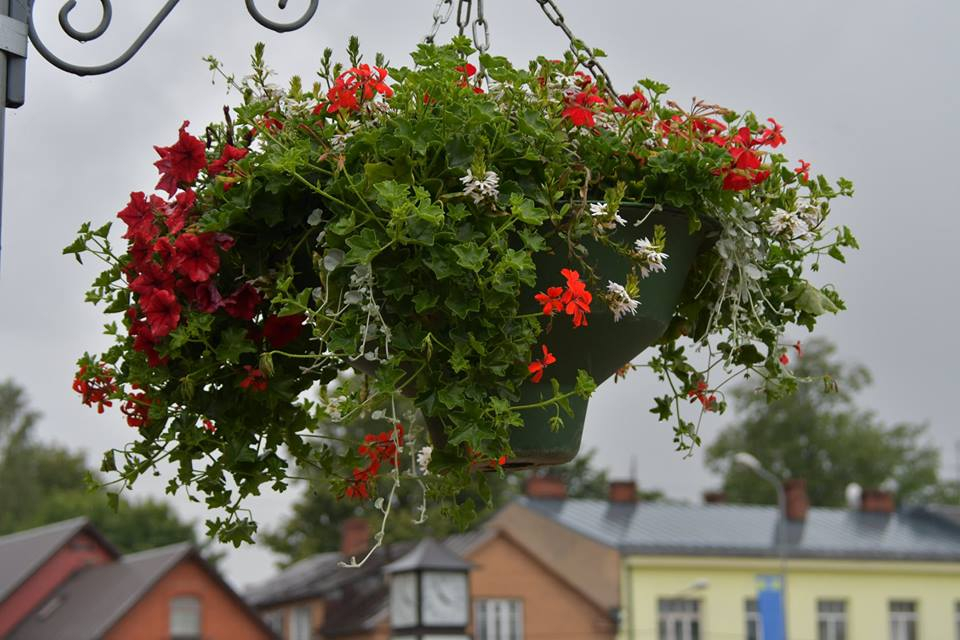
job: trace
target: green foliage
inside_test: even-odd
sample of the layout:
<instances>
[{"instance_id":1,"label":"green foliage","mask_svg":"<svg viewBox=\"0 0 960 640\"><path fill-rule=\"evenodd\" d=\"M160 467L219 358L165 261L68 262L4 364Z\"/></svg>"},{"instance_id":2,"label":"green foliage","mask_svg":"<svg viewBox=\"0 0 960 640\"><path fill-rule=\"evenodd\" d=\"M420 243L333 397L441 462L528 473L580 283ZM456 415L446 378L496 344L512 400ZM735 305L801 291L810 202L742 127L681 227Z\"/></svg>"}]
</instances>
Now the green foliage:
<instances>
[{"instance_id":1,"label":"green foliage","mask_svg":"<svg viewBox=\"0 0 960 640\"><path fill-rule=\"evenodd\" d=\"M884 424L873 412L857 407L856 394L871 382L869 373L863 366L843 364L836 359L834 346L823 340L815 340L805 344L795 372L798 377L820 377L829 372L828 385L802 385L792 396L767 404L748 381L733 393L745 417L727 428L707 451L708 467L724 476L724 490L731 501L751 503L776 503L776 495L768 483L758 482L751 471L730 464L731 457L738 451L750 452L767 468L781 478L805 478L812 504L820 506L842 506L845 502L845 487L853 481L866 488L877 488L891 480L896 481L898 498L905 501L934 499L953 501L948 486L938 481L939 451L926 443L926 426L918 424Z\"/></svg>"}]
</instances>

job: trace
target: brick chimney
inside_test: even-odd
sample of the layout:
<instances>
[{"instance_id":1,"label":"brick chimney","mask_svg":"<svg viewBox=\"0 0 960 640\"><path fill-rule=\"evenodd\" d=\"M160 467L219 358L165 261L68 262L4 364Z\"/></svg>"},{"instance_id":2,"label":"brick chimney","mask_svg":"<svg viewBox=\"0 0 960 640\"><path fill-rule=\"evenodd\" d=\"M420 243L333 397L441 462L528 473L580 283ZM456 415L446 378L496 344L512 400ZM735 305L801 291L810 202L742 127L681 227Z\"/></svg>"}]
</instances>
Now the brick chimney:
<instances>
[{"instance_id":1,"label":"brick chimney","mask_svg":"<svg viewBox=\"0 0 960 640\"><path fill-rule=\"evenodd\" d=\"M801 522L805 520L810 504L807 491L805 478L791 478L784 481L784 487L786 502L786 515L788 520Z\"/></svg>"},{"instance_id":2,"label":"brick chimney","mask_svg":"<svg viewBox=\"0 0 960 640\"><path fill-rule=\"evenodd\" d=\"M368 522L365 518L359 517L353 517L344 521L341 526L341 547L340 551L343 556L347 558L359 555L367 551L370 546L370 527Z\"/></svg>"},{"instance_id":3,"label":"brick chimney","mask_svg":"<svg viewBox=\"0 0 960 640\"><path fill-rule=\"evenodd\" d=\"M630 480L628 481L610 481L608 488L608 498L611 503L635 503L638 499L636 482Z\"/></svg>"},{"instance_id":4,"label":"brick chimney","mask_svg":"<svg viewBox=\"0 0 960 640\"><path fill-rule=\"evenodd\" d=\"M896 509L895 498L893 492L881 489L863 489L861 499L861 510L866 513L883 513L887 514L894 513Z\"/></svg>"},{"instance_id":5,"label":"brick chimney","mask_svg":"<svg viewBox=\"0 0 960 640\"><path fill-rule=\"evenodd\" d=\"M552 476L547 475L543 476L536 475L529 478L526 482L525 489L525 493L528 497L542 499L565 499L567 495L567 489L566 485L562 479Z\"/></svg>"},{"instance_id":6,"label":"brick chimney","mask_svg":"<svg viewBox=\"0 0 960 640\"><path fill-rule=\"evenodd\" d=\"M706 504L724 504L728 501L725 492L717 490L718 491L705 491L703 494L703 502Z\"/></svg>"}]
</instances>

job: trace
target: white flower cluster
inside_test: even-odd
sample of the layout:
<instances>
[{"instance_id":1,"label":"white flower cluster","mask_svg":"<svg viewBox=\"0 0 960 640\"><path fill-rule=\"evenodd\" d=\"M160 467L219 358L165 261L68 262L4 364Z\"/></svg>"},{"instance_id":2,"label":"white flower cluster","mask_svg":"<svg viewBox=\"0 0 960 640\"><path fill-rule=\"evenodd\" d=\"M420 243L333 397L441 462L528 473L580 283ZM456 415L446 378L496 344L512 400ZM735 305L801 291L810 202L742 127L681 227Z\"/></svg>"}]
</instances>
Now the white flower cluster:
<instances>
[{"instance_id":1,"label":"white flower cluster","mask_svg":"<svg viewBox=\"0 0 960 640\"><path fill-rule=\"evenodd\" d=\"M581 90L580 84L581 78L576 75L565 75L559 74L553 78L549 85L550 90L560 93L565 98L571 98L577 95Z\"/></svg>"},{"instance_id":2,"label":"white flower cluster","mask_svg":"<svg viewBox=\"0 0 960 640\"><path fill-rule=\"evenodd\" d=\"M341 153L345 150L346 141L351 138L362 125L361 120L355 120L348 123L346 132L336 134L330 138L330 145L332 150L337 153Z\"/></svg>"},{"instance_id":3,"label":"white flower cluster","mask_svg":"<svg viewBox=\"0 0 960 640\"><path fill-rule=\"evenodd\" d=\"M592 216L598 219L598 225L604 229L615 229L618 225L625 226L627 221L619 215L618 211L613 212L611 216L607 202L596 202L590 204L590 211Z\"/></svg>"},{"instance_id":4,"label":"white flower cluster","mask_svg":"<svg viewBox=\"0 0 960 640\"><path fill-rule=\"evenodd\" d=\"M429 473L428 467L432 458L433 447L429 445L426 445L419 450L416 456L416 461L422 475L428 475Z\"/></svg>"},{"instance_id":5,"label":"white flower cluster","mask_svg":"<svg viewBox=\"0 0 960 640\"><path fill-rule=\"evenodd\" d=\"M625 287L612 281L608 281L607 290L610 295L607 298L609 307L614 316L614 321L618 322L628 313L635 315L640 301L631 298Z\"/></svg>"},{"instance_id":6,"label":"white flower cluster","mask_svg":"<svg viewBox=\"0 0 960 640\"><path fill-rule=\"evenodd\" d=\"M332 422L339 422L343 419L342 408L343 403L347 401L347 396L340 395L335 397L329 398L326 404L325 410Z\"/></svg>"},{"instance_id":7,"label":"white flower cluster","mask_svg":"<svg viewBox=\"0 0 960 640\"><path fill-rule=\"evenodd\" d=\"M766 224L766 228L772 235L784 238L793 244L812 240L814 236L807 219L800 211L791 212L777 208Z\"/></svg>"},{"instance_id":8,"label":"white flower cluster","mask_svg":"<svg viewBox=\"0 0 960 640\"><path fill-rule=\"evenodd\" d=\"M485 199L496 199L499 194L499 177L494 171L487 171L482 178L478 178L473 175L472 170L468 168L466 175L459 179L464 186L463 195L471 197L476 205Z\"/></svg>"},{"instance_id":9,"label":"white flower cluster","mask_svg":"<svg viewBox=\"0 0 960 640\"><path fill-rule=\"evenodd\" d=\"M640 264L641 277L645 278L653 272L664 272L666 268L663 261L669 257L668 254L658 251L657 247L647 238L643 238L635 241L634 248L634 256L636 260Z\"/></svg>"}]
</instances>

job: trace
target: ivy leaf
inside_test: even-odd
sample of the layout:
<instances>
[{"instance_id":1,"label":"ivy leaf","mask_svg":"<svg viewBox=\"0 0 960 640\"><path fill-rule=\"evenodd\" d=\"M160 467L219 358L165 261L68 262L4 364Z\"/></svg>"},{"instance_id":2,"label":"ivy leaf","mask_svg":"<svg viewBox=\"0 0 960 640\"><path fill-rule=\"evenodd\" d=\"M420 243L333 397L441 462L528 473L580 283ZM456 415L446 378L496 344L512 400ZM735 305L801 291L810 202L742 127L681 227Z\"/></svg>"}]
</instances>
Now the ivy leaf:
<instances>
[{"instance_id":1,"label":"ivy leaf","mask_svg":"<svg viewBox=\"0 0 960 640\"><path fill-rule=\"evenodd\" d=\"M346 242L350 249L347 253L345 259L345 264L369 264L373 259L381 250L380 242L375 231L370 228L364 228L359 235L354 235L346 238Z\"/></svg>"},{"instance_id":2,"label":"ivy leaf","mask_svg":"<svg viewBox=\"0 0 960 640\"><path fill-rule=\"evenodd\" d=\"M246 353L251 353L256 351L255 345L251 341L247 339L247 329L240 327L233 327L224 331L221 335L219 344L216 349L216 356L219 361L226 363L235 364L239 362L240 356Z\"/></svg>"},{"instance_id":3,"label":"ivy leaf","mask_svg":"<svg viewBox=\"0 0 960 640\"><path fill-rule=\"evenodd\" d=\"M484 247L479 246L474 242L468 242L460 245L456 245L452 247L458 258L457 263L461 266L475 272L479 272L483 266L484 262L489 255L489 251Z\"/></svg>"},{"instance_id":4,"label":"ivy leaf","mask_svg":"<svg viewBox=\"0 0 960 640\"><path fill-rule=\"evenodd\" d=\"M804 282L792 290L788 295L783 298L787 301L795 301L795 307L814 316L818 316L827 312L834 313L839 311L838 306L827 296L816 287L808 282Z\"/></svg>"}]
</instances>

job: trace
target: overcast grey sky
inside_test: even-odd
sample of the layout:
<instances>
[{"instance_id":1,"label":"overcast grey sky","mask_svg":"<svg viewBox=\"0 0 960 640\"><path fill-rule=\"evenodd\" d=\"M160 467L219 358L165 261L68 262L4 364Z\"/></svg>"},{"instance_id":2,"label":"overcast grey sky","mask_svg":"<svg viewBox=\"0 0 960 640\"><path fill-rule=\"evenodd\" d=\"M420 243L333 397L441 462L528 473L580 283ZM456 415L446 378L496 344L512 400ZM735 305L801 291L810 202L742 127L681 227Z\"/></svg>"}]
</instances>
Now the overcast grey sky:
<instances>
[{"instance_id":1,"label":"overcast grey sky","mask_svg":"<svg viewBox=\"0 0 960 640\"><path fill-rule=\"evenodd\" d=\"M954 403L960 339L954 325L959 310L955 244L960 233L957 152L960 147L960 4L953 0L810 0L802 3L771 0L692 1L556 0L577 36L609 53L607 68L622 91L644 76L671 84L673 98L684 104L694 95L739 110L749 109L784 124L789 157L811 161L815 170L855 181L857 198L835 203L833 221L853 226L863 248L843 267L823 270L820 282L833 282L848 301L848 312L823 321L817 333L839 342L841 356L867 364L875 375L875 384L862 400L887 421L926 421L953 474L957 433ZM27 105L7 114L2 267L0 274L0 379L11 377L27 389L34 406L42 411L41 437L88 451L91 459L134 436L117 412L103 417L81 405L70 388L76 357L105 347L100 311L82 302L84 289L99 271L59 255L83 220L112 220L133 190L151 190L157 180L153 144L172 144L181 120L190 119L196 133L237 98L215 84L201 57L212 53L238 74L244 73L253 43L265 40L269 62L281 78L297 72L309 79L324 46L342 50L350 34L358 34L366 51L382 50L393 64L408 64L408 54L428 29L434 0L325 0L310 26L283 36L257 26L239 1L182 2L135 59L118 71L102 77L77 78L56 70L32 50L28 62ZM634 458L640 485L691 500L718 481L703 469L701 454L687 460L672 451L670 429L648 414L649 398L659 390L655 380L640 371L623 383L604 385L591 402L584 443L615 476L626 476ZM535 0L486 0L493 52L521 62L540 54L557 55L565 48L564 36L541 15ZM99 42L80 46L58 35L55 18L61 2L37 0L36 18L49 46L72 62L102 62L122 51L162 3L158 0L116 1L115 24ZM274 571L267 551L247 548L230 554L225 564L228 577L239 585L260 579ZM283 515L292 493L255 501L255 515L266 525ZM99 17L96 0L79 0L74 24L88 29ZM705 421L702 433L708 443L732 415ZM184 516L201 520L205 511L179 497L175 501ZM135 493L162 493L162 483L144 483ZM263 11L279 17L274 0L260 0ZM288 12L298 11L307 0L290 0Z\"/></svg>"}]
</instances>

